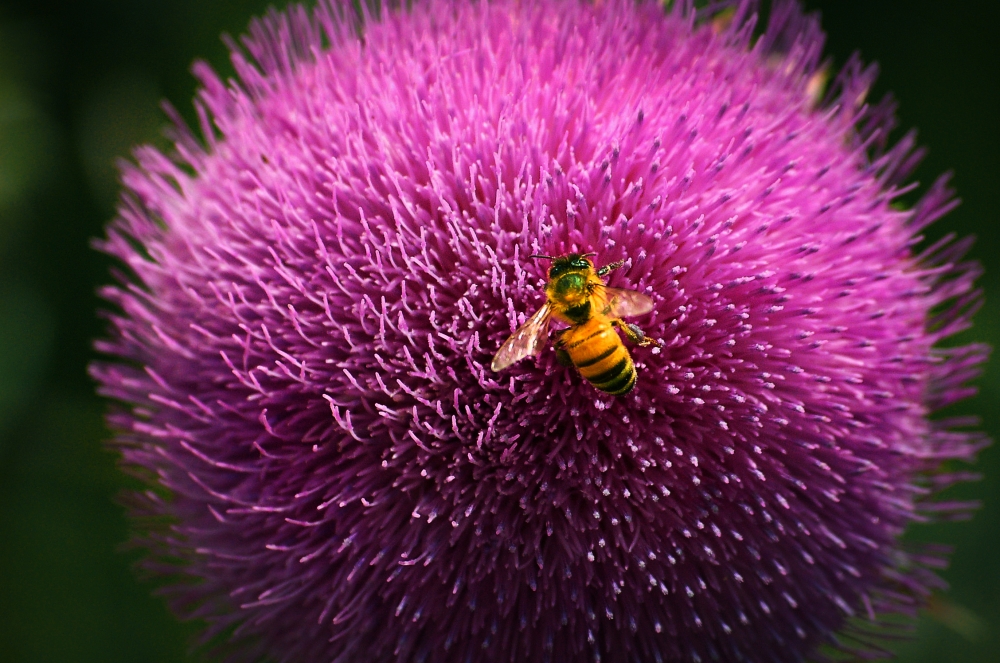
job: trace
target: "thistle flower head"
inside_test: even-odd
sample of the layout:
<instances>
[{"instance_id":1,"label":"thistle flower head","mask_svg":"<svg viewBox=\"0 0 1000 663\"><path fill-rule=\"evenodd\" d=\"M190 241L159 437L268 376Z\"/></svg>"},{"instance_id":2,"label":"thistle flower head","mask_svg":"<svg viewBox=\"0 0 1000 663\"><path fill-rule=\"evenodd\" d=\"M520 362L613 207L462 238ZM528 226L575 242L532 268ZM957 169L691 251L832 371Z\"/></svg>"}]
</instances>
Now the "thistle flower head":
<instances>
[{"instance_id":1,"label":"thistle flower head","mask_svg":"<svg viewBox=\"0 0 1000 663\"><path fill-rule=\"evenodd\" d=\"M865 102L875 72L853 60L820 98L822 32L793 2L775 3L767 29L755 31L754 5L740 1L722 16L699 15L686 3L497 0L491 3L433 0L358 18L350 3L325 0L313 11L296 8L255 23L233 57L239 79L225 84L206 65L197 65L202 141L178 127L173 155L142 148L124 175L126 194L103 247L133 272L103 294L118 307L101 350L114 358L92 368L105 393L126 405L112 416L124 462L161 489L135 495L135 515L169 516L170 526L146 533L150 568L188 577L165 588L176 610L239 642L237 659L264 653L281 661L802 661L824 643L846 651L862 648L878 614L913 611L935 579L927 570L939 557L905 550L897 537L915 519L961 506L930 502L933 491L958 478L937 471L943 459L971 459L981 440L927 415L963 397L985 351L980 347L936 349L937 342L965 327L979 296L972 286L977 267L961 260L969 243L946 240L918 251L919 231L954 205L942 179L911 210L895 204L919 155L910 136L889 147L892 105ZM548 351L496 374L488 366L499 345L543 303L546 263L528 256L594 251L597 265L625 260L608 284L647 293L656 307L637 321L663 348L633 348L639 382L625 398L602 394Z\"/></svg>"}]
</instances>

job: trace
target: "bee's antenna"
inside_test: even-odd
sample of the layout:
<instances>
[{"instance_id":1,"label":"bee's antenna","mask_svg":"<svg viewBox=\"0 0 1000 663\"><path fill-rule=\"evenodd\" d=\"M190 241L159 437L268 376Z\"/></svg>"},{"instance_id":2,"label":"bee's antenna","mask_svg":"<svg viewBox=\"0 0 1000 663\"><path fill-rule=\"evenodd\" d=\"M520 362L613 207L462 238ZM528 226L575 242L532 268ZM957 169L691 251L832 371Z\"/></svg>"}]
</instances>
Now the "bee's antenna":
<instances>
[{"instance_id":1,"label":"bee's antenna","mask_svg":"<svg viewBox=\"0 0 1000 663\"><path fill-rule=\"evenodd\" d=\"M538 259L538 258L545 259L553 260L554 258L551 256L536 254L534 255L529 256L529 258Z\"/></svg>"},{"instance_id":2,"label":"bee's antenna","mask_svg":"<svg viewBox=\"0 0 1000 663\"><path fill-rule=\"evenodd\" d=\"M583 256L581 257L590 257L595 256L598 254L595 252L589 252L581 255Z\"/></svg>"}]
</instances>

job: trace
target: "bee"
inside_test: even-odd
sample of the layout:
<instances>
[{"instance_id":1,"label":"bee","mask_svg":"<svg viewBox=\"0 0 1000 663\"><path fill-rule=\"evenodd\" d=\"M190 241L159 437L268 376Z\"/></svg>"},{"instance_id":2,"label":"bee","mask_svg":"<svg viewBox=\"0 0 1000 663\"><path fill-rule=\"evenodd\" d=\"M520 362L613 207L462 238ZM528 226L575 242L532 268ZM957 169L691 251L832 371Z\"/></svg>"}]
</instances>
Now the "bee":
<instances>
[{"instance_id":1,"label":"bee","mask_svg":"<svg viewBox=\"0 0 1000 663\"><path fill-rule=\"evenodd\" d=\"M557 360L564 365L573 365L594 387L611 395L620 396L629 393L636 383L637 373L631 357L615 329L621 329L627 339L640 346L662 345L661 341L647 337L638 326L622 321L622 317L643 315L653 309L653 299L637 291L607 287L603 277L624 264L624 259L597 269L590 259L595 253L572 253L559 257L536 255L530 257L552 260L545 288L546 303L504 342L492 360L492 371L500 371L530 355L538 355L548 339L554 340ZM570 326L550 336L548 330L552 317Z\"/></svg>"}]
</instances>

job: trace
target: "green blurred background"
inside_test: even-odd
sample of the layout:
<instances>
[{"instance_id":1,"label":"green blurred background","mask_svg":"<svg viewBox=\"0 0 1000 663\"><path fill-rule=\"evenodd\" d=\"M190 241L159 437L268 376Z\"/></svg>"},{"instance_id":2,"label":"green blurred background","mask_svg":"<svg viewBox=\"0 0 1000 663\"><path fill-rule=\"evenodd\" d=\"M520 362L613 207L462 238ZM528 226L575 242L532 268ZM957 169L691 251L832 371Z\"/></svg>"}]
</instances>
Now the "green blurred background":
<instances>
[{"instance_id":1,"label":"green blurred background","mask_svg":"<svg viewBox=\"0 0 1000 663\"><path fill-rule=\"evenodd\" d=\"M147 581L138 580L130 568L137 556L122 549L129 529L115 496L125 484L104 444L103 406L85 373L92 339L102 333L95 288L108 280L109 261L87 245L113 214L118 186L114 161L140 142L164 143L159 102L166 98L192 123L191 99L196 88L188 70L193 58L204 58L223 72L231 72L220 33L238 34L269 5L265 0L0 0L0 662L154 662L203 660L188 651L193 628L173 620ZM994 198L1000 179L998 133L1000 11L996 2L808 0L807 7L822 10L830 54L839 66L855 49L882 66L875 99L891 89L901 103L901 126L919 128L921 143L931 149L917 176L925 186L939 173L952 169L964 204L929 232L932 237L951 231L979 236L973 254L986 265L987 304L964 339L1000 343L1000 270ZM986 449L976 467L986 479L951 490L953 497L980 499L984 505L972 522L914 527L908 537L956 545L952 566L942 575L953 585L921 619L915 640L897 644L900 660L911 663L1000 661L1000 447ZM980 413L990 434L1000 438L1000 371L993 368L980 380L981 395L959 411Z\"/></svg>"}]
</instances>

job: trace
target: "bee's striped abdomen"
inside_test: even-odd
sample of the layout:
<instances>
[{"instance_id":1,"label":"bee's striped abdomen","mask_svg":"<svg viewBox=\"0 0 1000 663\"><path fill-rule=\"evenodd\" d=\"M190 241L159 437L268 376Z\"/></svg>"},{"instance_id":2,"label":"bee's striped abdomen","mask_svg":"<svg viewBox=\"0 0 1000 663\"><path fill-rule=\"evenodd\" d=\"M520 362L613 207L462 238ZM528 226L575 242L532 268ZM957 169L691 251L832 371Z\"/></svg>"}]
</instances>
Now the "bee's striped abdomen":
<instances>
[{"instance_id":1,"label":"bee's striped abdomen","mask_svg":"<svg viewBox=\"0 0 1000 663\"><path fill-rule=\"evenodd\" d=\"M629 354L617 333L609 322L595 317L583 324L566 331L562 339L563 345L571 360L583 376L597 388L612 395L624 395L634 387L636 380L636 370Z\"/></svg>"}]
</instances>

